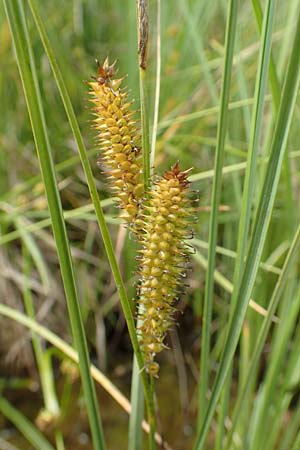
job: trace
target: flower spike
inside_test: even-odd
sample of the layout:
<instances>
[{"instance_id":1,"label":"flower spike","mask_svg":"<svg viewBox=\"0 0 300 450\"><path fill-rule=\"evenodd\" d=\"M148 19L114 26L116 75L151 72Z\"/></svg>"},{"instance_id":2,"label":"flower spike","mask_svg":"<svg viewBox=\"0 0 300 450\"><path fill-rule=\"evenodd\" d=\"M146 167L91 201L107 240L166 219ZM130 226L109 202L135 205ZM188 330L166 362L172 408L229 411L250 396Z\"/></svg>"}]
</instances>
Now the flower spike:
<instances>
[{"instance_id":1,"label":"flower spike","mask_svg":"<svg viewBox=\"0 0 300 450\"><path fill-rule=\"evenodd\" d=\"M133 228L135 220L138 214L144 191L143 187L141 153L141 137L136 122L133 117L136 113L131 108L131 102L128 101L128 94L120 88L123 79L115 79L115 66L116 62L110 65L107 57L102 66L98 61L98 75L89 83L90 89L91 101L94 105L94 127L97 131L97 138L102 153L98 162L107 174L113 191L118 200L119 205L122 211L121 218Z\"/></svg>"},{"instance_id":2,"label":"flower spike","mask_svg":"<svg viewBox=\"0 0 300 450\"><path fill-rule=\"evenodd\" d=\"M157 180L149 194L149 201L144 211L144 232L141 252L139 298L140 308L139 321L140 325L138 330L140 343L145 362L145 368L148 373L154 376L158 375L159 365L154 359L156 354L164 348L163 340L167 331L171 326L175 309L173 305L182 285L181 279L185 276L187 262L189 258L190 248L185 241L191 236L190 219L193 214L193 210L189 196L190 192L187 177L189 171L181 171L177 162L163 177Z\"/></svg>"}]
</instances>

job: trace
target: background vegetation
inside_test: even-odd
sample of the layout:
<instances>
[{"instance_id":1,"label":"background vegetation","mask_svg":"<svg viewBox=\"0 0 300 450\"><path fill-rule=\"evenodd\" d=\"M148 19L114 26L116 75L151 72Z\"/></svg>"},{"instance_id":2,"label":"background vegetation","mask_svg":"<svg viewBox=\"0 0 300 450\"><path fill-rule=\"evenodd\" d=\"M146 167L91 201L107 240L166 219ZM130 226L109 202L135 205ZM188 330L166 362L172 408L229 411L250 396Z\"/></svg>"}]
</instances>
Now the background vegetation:
<instances>
[{"instance_id":1,"label":"background vegetation","mask_svg":"<svg viewBox=\"0 0 300 450\"><path fill-rule=\"evenodd\" d=\"M158 411L157 430L173 449L216 449L283 450L300 448L299 357L299 182L299 51L299 2L251 1L162 1L160 31L157 25L158 2L149 2L150 42L146 82L151 126L155 108L155 91L160 84L155 173L161 174L179 159L183 170L193 166L191 180L199 198L194 243L195 250L188 275L186 293L178 303L178 324L166 340L171 350L160 355L160 378L155 382ZM135 379L132 397L134 411L128 432L128 403L122 398L122 407L116 405L117 387L129 398L132 366L132 347L115 283L114 256L120 270L130 303L135 294L135 243L120 224L104 179L97 167L97 157L85 82L96 72L95 58L117 60L120 76L128 74L126 82L139 109L139 80L135 1L82 0L41 2L8 0L0 4L0 92L1 108L0 131L0 285L1 417L0 448L104 448L102 429L94 403L93 384L86 374L84 403L77 367L69 361L77 358L66 343L72 343L83 356L85 350L74 299L78 298L91 360L109 377L93 372L108 394L97 388L107 449L124 448L135 449L148 445L145 434L142 445L138 424L142 414L140 386ZM82 166L77 147L84 153L85 144L113 245L115 256L111 254L84 160ZM53 157L72 259L68 252L50 165L49 154ZM50 58L46 56L38 12L49 40ZM161 36L161 77L157 77L157 38ZM80 130L74 125L66 100L71 100ZM36 152L37 147L46 184L47 202ZM57 70L54 77L51 65L60 69L66 88L64 93ZM73 340L65 297L69 303ZM89 363L82 358L81 375ZM88 423L94 429L92 445ZM58 342L49 330L63 338ZM43 129L42 109L47 123ZM26 40L26 24L31 42ZM36 69L32 72L32 54ZM17 51L13 50L13 35Z\"/></svg>"}]
</instances>

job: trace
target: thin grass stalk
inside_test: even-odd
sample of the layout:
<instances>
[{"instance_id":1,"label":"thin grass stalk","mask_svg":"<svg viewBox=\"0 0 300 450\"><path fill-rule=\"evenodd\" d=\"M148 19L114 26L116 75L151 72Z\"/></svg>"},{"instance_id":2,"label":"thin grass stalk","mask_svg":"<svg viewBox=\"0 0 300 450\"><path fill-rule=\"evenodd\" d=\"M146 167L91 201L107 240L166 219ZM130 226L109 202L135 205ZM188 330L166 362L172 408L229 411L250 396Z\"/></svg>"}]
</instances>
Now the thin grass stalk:
<instances>
[{"instance_id":1,"label":"thin grass stalk","mask_svg":"<svg viewBox=\"0 0 300 450\"><path fill-rule=\"evenodd\" d=\"M79 359L78 354L75 349L68 344L57 335L44 326L39 324L39 323L13 308L7 306L0 303L0 314L23 325L36 334L46 340L61 353L78 365L79 363ZM95 366L91 364L90 369L91 374L94 379L116 402L126 413L130 414L131 406L129 401L109 379ZM157 433L155 433L155 438L156 442L167 450L172 450L168 443L162 439L162 437ZM142 425L143 430L148 434L150 429L149 424L143 420Z\"/></svg>"},{"instance_id":2,"label":"thin grass stalk","mask_svg":"<svg viewBox=\"0 0 300 450\"><path fill-rule=\"evenodd\" d=\"M38 234L42 230L47 227L51 226L51 218L47 218L36 222L23 221L22 230L19 225L17 230L16 230L0 236L0 246L6 244L15 240L22 237L23 239L24 231ZM89 204L70 211L66 211L63 213L65 221L77 218L82 218L87 217L88 213L94 209L93 205ZM100 206L104 207L113 204L113 199L111 198L102 201ZM13 212L18 212L17 207Z\"/></svg>"},{"instance_id":3,"label":"thin grass stalk","mask_svg":"<svg viewBox=\"0 0 300 450\"><path fill-rule=\"evenodd\" d=\"M53 446L49 442L37 428L33 425L31 421L26 418L23 414L6 400L2 397L0 397L0 411L4 417L6 417L25 437L36 450L55 450Z\"/></svg>"},{"instance_id":4,"label":"thin grass stalk","mask_svg":"<svg viewBox=\"0 0 300 450\"><path fill-rule=\"evenodd\" d=\"M261 356L268 333L272 322L272 318L275 313L285 286L296 258L299 253L300 243L300 224L294 236L283 266L282 271L278 279L272 295L268 309L268 313L264 320L259 333L251 361L250 362L247 373L248 373L247 380L243 386L236 401L233 415L231 423L231 428L227 438L227 442L224 450L229 450L231 447L233 434L243 407L244 400L251 385L252 378L258 365L260 356Z\"/></svg>"},{"instance_id":5,"label":"thin grass stalk","mask_svg":"<svg viewBox=\"0 0 300 450\"><path fill-rule=\"evenodd\" d=\"M147 58L148 34L148 23L146 22L145 26L146 28L144 32L146 41L144 42L145 50L145 57L142 63L142 55L140 54L139 74L140 94L142 134L143 167L144 185L145 193L149 189L150 177L154 167L155 149L157 129L159 101L159 95L160 79L156 85L155 104L153 128L151 146L150 150L149 122L147 114L148 110L147 105L146 89L145 85L146 77ZM138 450L141 446L141 441L140 426L143 416L143 394L140 388L141 380L139 372L140 370L134 357L133 364L131 387L131 400L132 408L130 416L129 427L128 450ZM140 2L137 1L137 5L136 9L137 13L138 30L139 52L141 52L142 28L141 21ZM160 56L157 54L157 70L160 75ZM155 432L151 426L150 431L151 435L150 440L150 447ZM146 15L148 17L147 4L145 1ZM157 46L160 44L160 35L158 36ZM137 321L137 329L140 325L139 319ZM152 396L151 382L150 380L150 392ZM139 306L138 315L139 317L141 305ZM158 10L160 15L160 5L158 5ZM152 410L154 415L154 405Z\"/></svg>"},{"instance_id":6,"label":"thin grass stalk","mask_svg":"<svg viewBox=\"0 0 300 450\"><path fill-rule=\"evenodd\" d=\"M140 102L141 110L142 140L143 162L143 170L145 193L148 189L150 184L151 169L150 164L151 151L150 146L149 121L149 111L147 87L147 62L149 39L148 0L136 0L138 39L139 65Z\"/></svg>"},{"instance_id":7,"label":"thin grass stalk","mask_svg":"<svg viewBox=\"0 0 300 450\"><path fill-rule=\"evenodd\" d=\"M274 357L276 354L277 348L282 355L277 372L273 364L272 371L277 380L280 373L280 368L282 374L282 368L286 361L286 345L293 343L286 368L283 373L282 383L277 383L276 390L272 398L276 397L276 409L272 411L272 416L268 416L270 427L269 426L270 432L267 437L266 450L273 450L278 448L278 442L282 436L282 425L286 424L285 419L291 412L292 407L294 415L296 411L293 407L293 401L299 385L299 381L300 363L298 343L300 338L300 330L298 326L294 327L299 317L299 304L300 296L299 285L296 293L297 297L291 305L290 310L286 311L288 320L286 325L289 326L288 322L292 322L289 332L290 334L289 338L286 342L282 342L278 339L276 349L274 349ZM292 424L289 420L289 431ZM298 311L295 309L298 302ZM273 385L275 380L270 380ZM299 421L298 423L298 431L299 429Z\"/></svg>"},{"instance_id":8,"label":"thin grass stalk","mask_svg":"<svg viewBox=\"0 0 300 450\"><path fill-rule=\"evenodd\" d=\"M251 124L249 146L247 155L247 164L244 184L241 210L238 231L237 255L235 263L233 282L233 291L230 306L230 313L232 316L237 299L237 293L239 288L241 276L243 272L243 264L245 257L249 231L252 207L252 200L255 189L255 185L260 134L263 121L262 119L265 95L271 51L273 23L275 5L275 1L269 0L266 6L261 37L261 44L257 72L254 99L254 105ZM232 368L230 368L224 390L229 392L231 384ZM222 398L226 399L228 395L224 393ZM219 427L223 427L223 423L220 423Z\"/></svg>"},{"instance_id":9,"label":"thin grass stalk","mask_svg":"<svg viewBox=\"0 0 300 450\"><path fill-rule=\"evenodd\" d=\"M50 63L65 109L78 149L92 200L107 256L113 275L119 295L134 352L136 356L141 374L147 406L148 409L151 408L150 391L148 379L144 370L144 363L138 342L135 327L134 320L129 301L114 252L113 246L105 220L96 187L93 175L89 162L87 153L73 108L65 83L42 21L37 5L36 0L28 0L34 19Z\"/></svg>"},{"instance_id":10,"label":"thin grass stalk","mask_svg":"<svg viewBox=\"0 0 300 450\"><path fill-rule=\"evenodd\" d=\"M261 38L261 46L258 65L254 99L254 104L248 153L243 193L242 206L240 216L238 233L237 254L235 265L233 285L234 285L234 290L231 301L231 313L233 310L237 299L236 298L240 283L241 275L243 272L244 261L246 252L251 215L252 204L252 200L255 188L256 179L257 161L259 146L259 139L263 122L262 119L269 64L271 51L273 23L275 7L275 0L268 0L266 7Z\"/></svg>"},{"instance_id":11,"label":"thin grass stalk","mask_svg":"<svg viewBox=\"0 0 300 450\"><path fill-rule=\"evenodd\" d=\"M147 72L149 37L148 0L136 0L137 31L139 59L139 74L140 96L142 135L143 169L144 189L147 197L147 192L150 186L151 174L151 151L150 144L149 121L149 107L147 91ZM155 418L154 397L153 378L150 374L148 377L149 383L149 398L147 404L148 419L150 427L149 440L149 450L155 450ZM144 376L146 376L146 371L143 369Z\"/></svg>"},{"instance_id":12,"label":"thin grass stalk","mask_svg":"<svg viewBox=\"0 0 300 450\"><path fill-rule=\"evenodd\" d=\"M40 339L35 333L32 333L32 343L39 375L45 409L41 413L49 415L54 424L60 413L60 407L57 398L55 390L54 376L51 361L51 357L48 351L43 351ZM25 245L23 249L24 269L25 280L24 284L23 295L25 310L27 315L34 319L35 316L34 305L30 288L28 283L31 270L31 258ZM65 450L63 434L59 428L54 431L57 450Z\"/></svg>"},{"instance_id":13,"label":"thin grass stalk","mask_svg":"<svg viewBox=\"0 0 300 450\"><path fill-rule=\"evenodd\" d=\"M150 184L151 165L150 167L150 146L149 123L149 110L148 106L147 85L146 87L147 79L147 71L141 67L139 71L140 75L140 93L141 113L142 135L143 162L143 170L145 191L146 193L148 189Z\"/></svg>"},{"instance_id":14,"label":"thin grass stalk","mask_svg":"<svg viewBox=\"0 0 300 450\"><path fill-rule=\"evenodd\" d=\"M154 167L156 145L158 124L159 110L160 91L161 69L161 0L157 0L157 13L156 36L156 71L155 90L154 109L154 113L152 131L151 145L150 160L150 167L151 175Z\"/></svg>"},{"instance_id":15,"label":"thin grass stalk","mask_svg":"<svg viewBox=\"0 0 300 450\"><path fill-rule=\"evenodd\" d=\"M47 364L48 357L43 350L39 337L34 333L32 333L31 338L40 380L44 403L46 411L50 413L55 419L60 414L60 409L55 391L54 379L51 365ZM34 319L35 315L34 305L31 291L29 285L29 281L31 269L31 263L30 256L26 247L23 246L23 252L24 268L23 268L25 279L23 291L23 298L25 310L28 316Z\"/></svg>"},{"instance_id":16,"label":"thin grass stalk","mask_svg":"<svg viewBox=\"0 0 300 450\"><path fill-rule=\"evenodd\" d=\"M291 231L294 231L295 217L293 205L293 193L292 182L291 169L289 157L289 153L285 151L284 160L284 177L286 188L286 210L289 217L289 224L291 224ZM272 95L275 114L279 113L278 112L280 101L280 84L273 56L271 53L270 61L269 74L269 78ZM262 31L262 10L260 0L252 0L252 3L255 14L257 24L260 34ZM269 126L270 131L269 135L271 139L272 126L275 120L271 120Z\"/></svg>"},{"instance_id":17,"label":"thin grass stalk","mask_svg":"<svg viewBox=\"0 0 300 450\"><path fill-rule=\"evenodd\" d=\"M299 317L300 299L300 290L298 285L297 293L293 297L293 301L287 302L292 297L285 297L283 302L286 310L282 319L281 326L278 330L274 345L272 345L272 352L270 356L267 372L259 393L255 415L255 421L251 437L250 446L251 450L273 449L278 439L280 427L285 420L293 394L290 389L291 385L299 380L299 350L296 344L298 341L295 339L289 359L287 370L282 371L286 360L287 348L295 331L297 318ZM284 375L282 383L278 382L279 376L283 371ZM271 431L268 433L264 432L267 429ZM292 359L296 356L297 362Z\"/></svg>"},{"instance_id":18,"label":"thin grass stalk","mask_svg":"<svg viewBox=\"0 0 300 450\"><path fill-rule=\"evenodd\" d=\"M10 212L12 212L13 217L13 222L16 229L20 232L20 235L23 245L24 243L23 250L26 260L30 256L39 274L43 288L45 294L48 294L50 290L50 283L48 271L46 264L42 255L42 253L33 237L26 229L26 223L18 213L14 217L15 211L13 208L9 208ZM24 262L24 273L27 267Z\"/></svg>"},{"instance_id":19,"label":"thin grass stalk","mask_svg":"<svg viewBox=\"0 0 300 450\"><path fill-rule=\"evenodd\" d=\"M281 442L279 443L278 450L281 450L292 449L293 443L296 442L296 436L300 436L299 426L300 420L300 401L298 400L293 416L289 422L289 424L288 429L286 429L283 437ZM300 443L299 441L299 445L298 450L300 447Z\"/></svg>"},{"instance_id":20,"label":"thin grass stalk","mask_svg":"<svg viewBox=\"0 0 300 450\"><path fill-rule=\"evenodd\" d=\"M228 18L226 30L224 68L221 95L221 103L218 124L216 154L214 167L215 175L213 181L211 209L209 228L208 268L206 274L204 305L203 309L202 320L201 352L200 363L199 391L198 404L198 431L201 427L206 409L208 380L210 369L210 343L211 323L214 283L214 275L216 254L218 219L218 213L220 201L222 180L222 171L228 116L228 109L231 75L237 19L238 2L235 0L230 0L228 7Z\"/></svg>"},{"instance_id":21,"label":"thin grass stalk","mask_svg":"<svg viewBox=\"0 0 300 450\"><path fill-rule=\"evenodd\" d=\"M186 0L179 1L180 9L187 22L187 33L190 34L191 40L193 47L194 47L192 51L196 53L199 60L199 62L207 88L213 104L218 104L218 95L215 83L212 76L203 43L201 35L199 35L198 24L198 18L195 11L191 12L189 2ZM204 7L205 3L198 5L199 10Z\"/></svg>"},{"instance_id":22,"label":"thin grass stalk","mask_svg":"<svg viewBox=\"0 0 300 450\"><path fill-rule=\"evenodd\" d=\"M139 367L135 356L133 362L132 376L131 383L131 397L130 395L131 408L129 424L128 443L128 450L139 450L142 446L142 439L141 426L143 418L144 412L144 399L141 380Z\"/></svg>"},{"instance_id":23,"label":"thin grass stalk","mask_svg":"<svg viewBox=\"0 0 300 450\"><path fill-rule=\"evenodd\" d=\"M293 396L293 386L299 379L297 367L299 364L299 354L296 336L298 332L297 319L299 317L300 299L300 292L299 285L290 273L289 282L283 292L278 313L281 319L280 325L273 331L271 348L268 358L268 363L266 373L260 387L255 414L256 419L253 426L252 443L252 447L256 449L273 449L280 435L277 430L285 422L286 414L288 414L290 402ZM269 429L270 433L265 434L265 429ZM274 424L276 431L272 430ZM279 381L282 376L282 382ZM262 426L262 417L264 426Z\"/></svg>"},{"instance_id":24,"label":"thin grass stalk","mask_svg":"<svg viewBox=\"0 0 300 450\"><path fill-rule=\"evenodd\" d=\"M98 404L96 397L95 387L90 374L89 368L90 364L86 340L83 327L74 273L74 269L69 246L55 174L44 114L31 45L26 23L23 5L22 1L11 1L3 0L14 44L19 69L31 123L47 198L62 276L64 286L74 342L80 356L80 369L90 426L95 449L104 449L105 447Z\"/></svg>"},{"instance_id":25,"label":"thin grass stalk","mask_svg":"<svg viewBox=\"0 0 300 450\"><path fill-rule=\"evenodd\" d=\"M299 15L291 54L289 62L273 139L272 146L255 222L247 256L243 275L238 295L238 302L229 325L229 330L213 389L206 416L202 428L198 434L196 441L195 450L202 450L215 409L217 403L227 375L238 342L246 311L257 273L262 252L266 237L279 180L284 152L290 127L299 85L299 70L300 60L298 56L300 51L300 15Z\"/></svg>"},{"instance_id":26,"label":"thin grass stalk","mask_svg":"<svg viewBox=\"0 0 300 450\"><path fill-rule=\"evenodd\" d=\"M219 407L218 416L218 426L216 431L216 435L215 444L214 450L222 450L223 448L223 444L225 432L225 426L224 426L228 411L229 406L230 394L230 389L224 389L221 396L221 399Z\"/></svg>"},{"instance_id":27,"label":"thin grass stalk","mask_svg":"<svg viewBox=\"0 0 300 450\"><path fill-rule=\"evenodd\" d=\"M29 178L29 179L23 182L20 182L3 194L0 195L0 201L6 201L15 196L22 193L28 191L32 187L41 181L41 175L39 174ZM55 169L56 173L61 172L68 168L71 168L77 165L80 160L79 155L75 155L65 160L55 164ZM91 158L97 155L99 151L98 146L97 148L93 148L89 150L88 157Z\"/></svg>"},{"instance_id":28,"label":"thin grass stalk","mask_svg":"<svg viewBox=\"0 0 300 450\"><path fill-rule=\"evenodd\" d=\"M271 273L276 275L280 275L282 269L271 264L269 264L265 262L261 262L260 265L260 269L268 273ZM217 254L225 256L229 258L234 259L236 258L236 252L229 249L221 246L217 246L216 248L216 252ZM192 245L194 245L200 249L205 249L205 251L208 247L208 243L202 240L194 238L192 241Z\"/></svg>"},{"instance_id":29,"label":"thin grass stalk","mask_svg":"<svg viewBox=\"0 0 300 450\"><path fill-rule=\"evenodd\" d=\"M214 278L215 282L227 292L231 294L232 294L233 290L233 284L217 270L215 270L214 273ZM250 299L249 304L249 308L250 308L254 311L260 315L265 317L267 314L267 310L252 299ZM194 259L199 263L201 267L207 270L208 262L198 251L195 255L193 255ZM273 316L273 321L274 323L278 323L279 319L275 316Z\"/></svg>"}]
</instances>

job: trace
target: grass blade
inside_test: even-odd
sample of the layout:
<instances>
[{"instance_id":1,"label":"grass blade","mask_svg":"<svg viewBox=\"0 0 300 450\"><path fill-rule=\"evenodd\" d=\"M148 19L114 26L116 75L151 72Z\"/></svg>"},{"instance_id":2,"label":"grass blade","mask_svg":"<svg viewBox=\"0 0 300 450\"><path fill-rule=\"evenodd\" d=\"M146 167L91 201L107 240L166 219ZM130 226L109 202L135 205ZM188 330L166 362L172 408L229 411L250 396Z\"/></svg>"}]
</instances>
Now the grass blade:
<instances>
[{"instance_id":1,"label":"grass blade","mask_svg":"<svg viewBox=\"0 0 300 450\"><path fill-rule=\"evenodd\" d=\"M218 215L221 191L223 158L227 128L230 85L236 29L238 4L237 0L233 0L229 2L228 11L228 21L226 33L225 48L224 72L222 86L220 111L218 127L216 152L214 169L215 173L213 182L211 211L209 231L208 269L206 273L205 294L203 311L200 368L200 377L198 407L198 429L202 423L205 410L207 389L210 363L209 353L210 349L210 341L212 308L213 296L214 278L216 247L217 241Z\"/></svg>"},{"instance_id":2,"label":"grass blade","mask_svg":"<svg viewBox=\"0 0 300 450\"><path fill-rule=\"evenodd\" d=\"M272 295L268 309L268 313L263 322L256 344L251 361L248 368L248 375L246 384L242 388L238 398L236 402L231 427L230 432L227 438L228 440L225 449L229 450L231 444L231 440L235 429L236 423L241 412L243 405L244 399L251 384L252 380L252 375L255 371L261 354L263 350L263 347L269 331L273 316L276 310L292 266L299 251L300 241L300 225L296 232L293 240L291 244L290 249Z\"/></svg>"},{"instance_id":3,"label":"grass blade","mask_svg":"<svg viewBox=\"0 0 300 450\"><path fill-rule=\"evenodd\" d=\"M30 420L29 420L21 413L16 409L7 401L2 397L0 399L0 411L9 421L13 423L18 430L22 433L35 449L40 450L54 450L54 448L47 440L38 429L34 426Z\"/></svg>"},{"instance_id":4,"label":"grass blade","mask_svg":"<svg viewBox=\"0 0 300 450\"><path fill-rule=\"evenodd\" d=\"M142 439L141 426L143 418L144 410L143 393L141 381L138 364L134 357L132 378L131 387L131 407L129 427L128 446L128 450L138 450L142 448Z\"/></svg>"},{"instance_id":5,"label":"grass blade","mask_svg":"<svg viewBox=\"0 0 300 450\"><path fill-rule=\"evenodd\" d=\"M55 238L66 297L74 342L80 356L80 368L84 392L94 445L96 449L105 449L104 439L94 384L90 375L89 367L90 363L88 354L87 345L82 322L72 260L62 210L54 169L50 146L48 138L44 113L37 78L36 70L24 14L22 1L9 1L3 0L12 35L18 64L30 118L43 179Z\"/></svg>"},{"instance_id":6,"label":"grass blade","mask_svg":"<svg viewBox=\"0 0 300 450\"><path fill-rule=\"evenodd\" d=\"M236 308L229 325L229 330L212 393L207 413L201 430L196 441L195 450L199 450L203 448L206 436L222 389L236 348L250 297L254 284L267 232L279 180L284 152L290 127L295 103L299 85L299 69L300 61L299 57L300 49L300 17L299 15L291 55L288 67L273 139L270 156L256 217L255 223L239 291L238 296L238 301Z\"/></svg>"},{"instance_id":7,"label":"grass blade","mask_svg":"<svg viewBox=\"0 0 300 450\"><path fill-rule=\"evenodd\" d=\"M233 282L234 290L231 298L230 311L232 315L237 299L237 294L246 253L252 208L253 195L255 190L257 162L259 147L259 141L261 130L265 94L271 50L273 23L275 5L275 1L269 0L266 6L261 39L261 44L257 72L254 99L254 106L252 115L248 153L240 217L238 230L237 253L237 257L235 262ZM224 388L223 397L228 397L231 384L232 370L230 368ZM223 427L224 422L220 422L220 427Z\"/></svg>"}]
</instances>

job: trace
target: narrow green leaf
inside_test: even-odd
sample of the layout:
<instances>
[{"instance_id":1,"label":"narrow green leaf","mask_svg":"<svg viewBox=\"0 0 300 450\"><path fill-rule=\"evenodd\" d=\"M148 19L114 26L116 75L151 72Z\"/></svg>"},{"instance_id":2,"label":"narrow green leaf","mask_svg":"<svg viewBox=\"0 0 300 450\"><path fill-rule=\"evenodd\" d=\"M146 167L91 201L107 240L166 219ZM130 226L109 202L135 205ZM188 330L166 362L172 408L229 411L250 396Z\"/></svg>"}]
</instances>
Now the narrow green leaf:
<instances>
[{"instance_id":1,"label":"narrow green leaf","mask_svg":"<svg viewBox=\"0 0 300 450\"><path fill-rule=\"evenodd\" d=\"M0 411L9 421L13 423L16 428L21 432L35 449L40 450L54 450L54 448L47 440L37 428L33 425L31 421L26 418L22 413L11 405L7 400L0 396Z\"/></svg>"},{"instance_id":2,"label":"narrow green leaf","mask_svg":"<svg viewBox=\"0 0 300 450\"><path fill-rule=\"evenodd\" d=\"M141 379L139 372L139 367L137 363L136 358L134 356L132 377L131 386L131 409L129 425L128 450L140 450L142 447L142 430L141 426L143 418L144 410L144 400Z\"/></svg>"},{"instance_id":3,"label":"narrow green leaf","mask_svg":"<svg viewBox=\"0 0 300 450\"><path fill-rule=\"evenodd\" d=\"M225 42L225 55L221 97L221 103L219 116L215 162L214 167L215 175L213 181L211 211L209 230L208 269L206 273L205 294L202 321L202 329L201 350L199 388L198 409L198 429L202 424L207 402L206 398L210 365L210 359L209 355L210 349L210 343L211 323L213 295L216 246L217 242L218 214L222 182L222 169L228 118L228 109L231 74L233 58L237 19L238 1L230 0L228 7L228 19Z\"/></svg>"},{"instance_id":4,"label":"narrow green leaf","mask_svg":"<svg viewBox=\"0 0 300 450\"><path fill-rule=\"evenodd\" d=\"M80 370L94 445L95 449L105 449L102 427L94 385L89 369L90 364L86 340L82 322L72 260L62 210L55 174L45 119L37 77L34 59L26 22L22 1L14 0L3 0L12 35L19 69L25 95L32 128L45 188L60 265L64 286L74 341L80 357Z\"/></svg>"},{"instance_id":5,"label":"narrow green leaf","mask_svg":"<svg viewBox=\"0 0 300 450\"><path fill-rule=\"evenodd\" d=\"M252 381L252 377L259 362L259 359L263 350L265 341L272 322L272 318L275 313L284 288L292 267L299 252L300 242L300 227L299 225L292 242L281 273L279 277L273 292L268 309L268 313L264 320L260 330L259 336L258 336L252 358L247 371L247 380L240 392L236 401L230 431L227 437L227 444L224 450L229 450L231 447L231 441L240 414L242 410L245 397L250 387Z\"/></svg>"},{"instance_id":6,"label":"narrow green leaf","mask_svg":"<svg viewBox=\"0 0 300 450\"><path fill-rule=\"evenodd\" d=\"M285 81L278 115L271 148L271 151L261 195L259 205L247 256L245 266L238 295L238 300L235 311L230 322L229 330L209 404L206 416L199 434L196 441L195 450L203 449L206 436L222 389L238 342L246 311L257 273L262 252L266 237L279 180L284 152L290 127L295 103L299 86L300 44L300 14L297 23L295 36Z\"/></svg>"}]
</instances>

